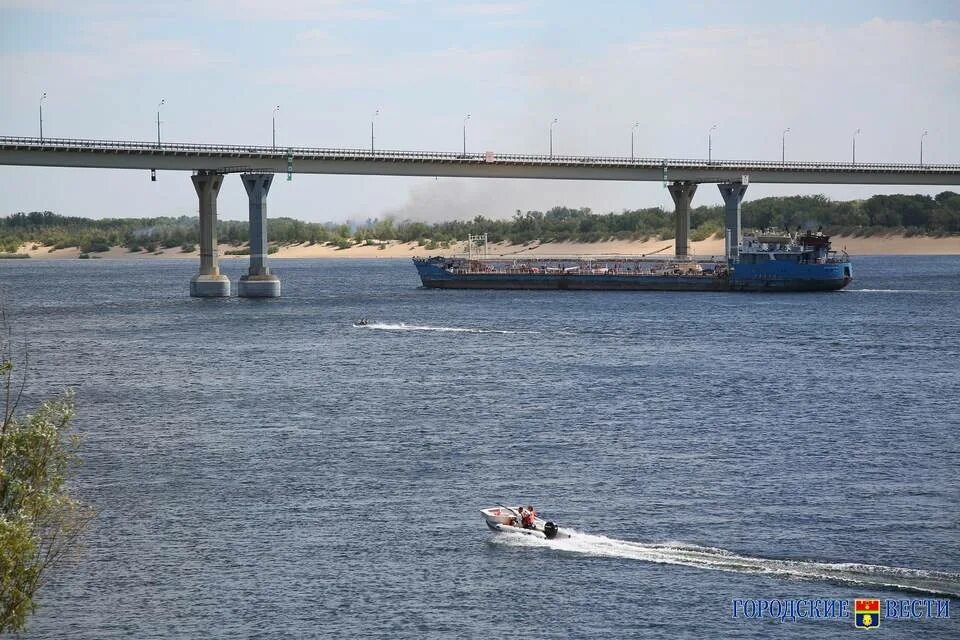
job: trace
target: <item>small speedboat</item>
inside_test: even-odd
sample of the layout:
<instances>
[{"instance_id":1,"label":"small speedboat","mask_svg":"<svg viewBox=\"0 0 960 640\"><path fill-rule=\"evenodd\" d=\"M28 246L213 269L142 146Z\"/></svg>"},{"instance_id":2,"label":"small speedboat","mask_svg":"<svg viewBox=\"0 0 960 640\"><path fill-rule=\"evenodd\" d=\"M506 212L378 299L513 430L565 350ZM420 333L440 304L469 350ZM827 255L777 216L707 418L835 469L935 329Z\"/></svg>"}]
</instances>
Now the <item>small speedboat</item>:
<instances>
[{"instance_id":1,"label":"small speedboat","mask_svg":"<svg viewBox=\"0 0 960 640\"><path fill-rule=\"evenodd\" d=\"M528 528L521 526L521 520L519 511L510 507L500 506L494 506L480 510L488 527L494 531L518 533L548 539L570 537L569 533L562 530L553 522L535 518L533 527Z\"/></svg>"},{"instance_id":2,"label":"small speedboat","mask_svg":"<svg viewBox=\"0 0 960 640\"><path fill-rule=\"evenodd\" d=\"M372 323L369 320L365 318L359 318L354 324L355 327L366 326Z\"/></svg>"}]
</instances>

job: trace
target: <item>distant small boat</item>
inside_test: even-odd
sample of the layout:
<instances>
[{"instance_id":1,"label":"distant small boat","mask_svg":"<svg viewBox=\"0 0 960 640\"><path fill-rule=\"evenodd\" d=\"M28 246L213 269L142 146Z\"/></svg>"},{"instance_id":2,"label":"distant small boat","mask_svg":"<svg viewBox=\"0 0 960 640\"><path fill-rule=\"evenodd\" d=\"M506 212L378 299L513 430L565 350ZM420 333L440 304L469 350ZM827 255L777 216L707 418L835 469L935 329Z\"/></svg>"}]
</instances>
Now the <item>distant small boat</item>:
<instances>
[{"instance_id":1,"label":"distant small boat","mask_svg":"<svg viewBox=\"0 0 960 640\"><path fill-rule=\"evenodd\" d=\"M553 539L558 537L565 538L570 537L569 533L562 530L553 522L535 518L532 527L522 527L521 522L521 517L518 511L509 507L499 506L485 508L480 510L488 527L494 531L518 533L548 539Z\"/></svg>"},{"instance_id":2,"label":"distant small boat","mask_svg":"<svg viewBox=\"0 0 960 640\"><path fill-rule=\"evenodd\" d=\"M366 318L362 318L357 320L354 324L354 326L366 326L372 323L367 319Z\"/></svg>"}]
</instances>

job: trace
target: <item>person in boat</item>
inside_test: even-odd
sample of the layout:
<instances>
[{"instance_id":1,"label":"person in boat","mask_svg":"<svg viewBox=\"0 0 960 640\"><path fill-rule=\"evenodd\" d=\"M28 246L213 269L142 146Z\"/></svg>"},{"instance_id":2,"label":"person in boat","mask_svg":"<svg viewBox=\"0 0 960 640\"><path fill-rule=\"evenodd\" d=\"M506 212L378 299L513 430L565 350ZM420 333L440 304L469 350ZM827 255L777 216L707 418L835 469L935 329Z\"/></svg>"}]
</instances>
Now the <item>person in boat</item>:
<instances>
[{"instance_id":1,"label":"person in boat","mask_svg":"<svg viewBox=\"0 0 960 640\"><path fill-rule=\"evenodd\" d=\"M521 506L521 524L523 528L530 529L535 527L536 512L532 505L527 505L525 511Z\"/></svg>"},{"instance_id":2,"label":"person in boat","mask_svg":"<svg viewBox=\"0 0 960 640\"><path fill-rule=\"evenodd\" d=\"M521 527L523 526L523 520L525 516L525 507L521 505L513 510L516 517L512 518L510 523L512 526Z\"/></svg>"}]
</instances>

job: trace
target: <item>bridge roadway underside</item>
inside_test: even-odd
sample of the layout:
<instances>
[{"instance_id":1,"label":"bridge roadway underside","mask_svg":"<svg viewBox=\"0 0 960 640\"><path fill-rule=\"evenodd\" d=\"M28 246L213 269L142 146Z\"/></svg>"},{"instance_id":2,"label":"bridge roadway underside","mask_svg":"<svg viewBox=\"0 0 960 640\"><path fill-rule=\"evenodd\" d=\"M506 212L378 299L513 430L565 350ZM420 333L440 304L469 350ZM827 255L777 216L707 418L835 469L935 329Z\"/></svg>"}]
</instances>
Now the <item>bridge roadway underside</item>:
<instances>
[{"instance_id":1,"label":"bridge roadway underside","mask_svg":"<svg viewBox=\"0 0 960 640\"><path fill-rule=\"evenodd\" d=\"M882 165L835 163L797 163L705 161L642 161L535 157L529 160L515 160L508 156L498 156L492 161L486 161L482 154L423 154L400 152L352 152L338 156L299 152L291 155L292 173L305 174L377 175L402 176L631 181L715 183L741 181L746 175L751 183L915 185L960 185L960 165L919 166L915 165ZM0 140L0 165L180 171L221 171L229 167L260 173L287 173L288 155L282 151L199 153L143 149L132 151L117 151L23 147L12 148Z\"/></svg>"}]
</instances>

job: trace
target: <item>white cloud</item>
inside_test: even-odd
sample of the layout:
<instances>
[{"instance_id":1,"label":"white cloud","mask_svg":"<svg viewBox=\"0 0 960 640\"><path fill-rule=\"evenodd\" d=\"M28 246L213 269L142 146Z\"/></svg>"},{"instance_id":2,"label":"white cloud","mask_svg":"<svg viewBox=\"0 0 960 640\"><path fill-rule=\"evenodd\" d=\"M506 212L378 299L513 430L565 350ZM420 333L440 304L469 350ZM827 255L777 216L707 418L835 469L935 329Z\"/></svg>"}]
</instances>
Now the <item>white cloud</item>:
<instances>
[{"instance_id":1,"label":"white cloud","mask_svg":"<svg viewBox=\"0 0 960 640\"><path fill-rule=\"evenodd\" d=\"M331 21L335 20L358 21L382 20L390 17L390 12L372 6L368 3L354 0L285 0L279 4L254 0L207 0L208 8L230 19L243 20L300 21Z\"/></svg>"},{"instance_id":2,"label":"white cloud","mask_svg":"<svg viewBox=\"0 0 960 640\"><path fill-rule=\"evenodd\" d=\"M115 80L152 73L166 74L189 71L193 72L212 67L224 59L216 53L196 47L188 41L172 39L151 39L143 40L114 38L109 40L98 39L101 44L93 48L79 51L41 51L0 55L0 69L16 69L18 76L57 79L72 86L80 86L85 83Z\"/></svg>"},{"instance_id":3,"label":"white cloud","mask_svg":"<svg viewBox=\"0 0 960 640\"><path fill-rule=\"evenodd\" d=\"M359 0L284 0L282 4L266 2L259 0L167 0L163 2L129 2L122 0L99 0L80 2L73 0L0 0L0 9L35 10L61 14L120 18L137 17L168 17L174 14L213 17L222 20L269 20L273 21L380 20L389 17L390 13Z\"/></svg>"},{"instance_id":4,"label":"white cloud","mask_svg":"<svg viewBox=\"0 0 960 640\"><path fill-rule=\"evenodd\" d=\"M476 17L500 17L518 15L525 13L527 9L526 5L522 3L476 3L474 4L465 4L449 6L442 9L442 13L449 15Z\"/></svg>"},{"instance_id":5,"label":"white cloud","mask_svg":"<svg viewBox=\"0 0 960 640\"><path fill-rule=\"evenodd\" d=\"M339 56L344 56L353 53L353 48L323 29L313 29L295 35L294 43L290 50L291 54L298 57L313 58Z\"/></svg>"},{"instance_id":6,"label":"white cloud","mask_svg":"<svg viewBox=\"0 0 960 640\"><path fill-rule=\"evenodd\" d=\"M501 49L465 49L455 48L417 52L398 52L385 57L375 52L366 52L355 46L351 48L337 39L321 32L307 34L291 49L291 53L300 58L341 56L333 66L325 60L308 60L296 61L272 72L264 81L293 87L302 85L305 77L326 90L369 89L407 89L429 85L435 90L463 80L465 76L490 88L517 86L521 79L510 71L517 68L523 52L519 50Z\"/></svg>"}]
</instances>

